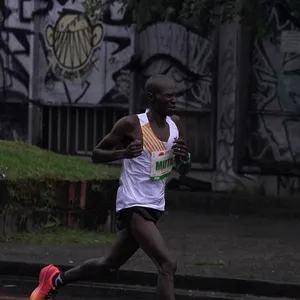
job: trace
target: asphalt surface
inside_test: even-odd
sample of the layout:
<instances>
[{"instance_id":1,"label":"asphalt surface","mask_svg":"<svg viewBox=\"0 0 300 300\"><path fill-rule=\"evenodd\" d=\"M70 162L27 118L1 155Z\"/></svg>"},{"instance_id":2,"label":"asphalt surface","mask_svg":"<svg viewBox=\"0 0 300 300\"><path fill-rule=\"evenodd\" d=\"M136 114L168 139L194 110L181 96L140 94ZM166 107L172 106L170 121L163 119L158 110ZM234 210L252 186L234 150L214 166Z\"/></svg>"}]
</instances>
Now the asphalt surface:
<instances>
[{"instance_id":1,"label":"asphalt surface","mask_svg":"<svg viewBox=\"0 0 300 300\"><path fill-rule=\"evenodd\" d=\"M99 299L108 300L136 300L140 299L147 300L151 300L156 298L156 293L155 288L153 288L142 286L124 286L107 284L107 285L99 284L98 285L91 283L79 283L71 285L61 290L55 300L69 300L73 299L78 300L88 299L93 300ZM31 292L36 287L36 281L31 278L6 277L2 279L4 284L0 291L0 300L28 300ZM189 291L183 290L176 290L176 300L238 300L238 299L251 300L257 299L264 300L279 299L277 298L257 297L249 295L225 294L223 293L209 292ZM289 298L279 298L282 300L286 300Z\"/></svg>"},{"instance_id":2,"label":"asphalt surface","mask_svg":"<svg viewBox=\"0 0 300 300\"><path fill-rule=\"evenodd\" d=\"M227 277L300 283L300 222L296 220L273 220L264 218L228 216L205 215L183 212L168 212L158 225L167 243L172 254L178 261L178 274L205 276ZM102 257L109 251L110 245L84 245L80 244L64 245L5 244L0 244L0 261L18 261L38 263L47 263L77 265L92 257ZM125 265L123 269L150 272L156 272L154 265L142 251L138 251Z\"/></svg>"}]
</instances>

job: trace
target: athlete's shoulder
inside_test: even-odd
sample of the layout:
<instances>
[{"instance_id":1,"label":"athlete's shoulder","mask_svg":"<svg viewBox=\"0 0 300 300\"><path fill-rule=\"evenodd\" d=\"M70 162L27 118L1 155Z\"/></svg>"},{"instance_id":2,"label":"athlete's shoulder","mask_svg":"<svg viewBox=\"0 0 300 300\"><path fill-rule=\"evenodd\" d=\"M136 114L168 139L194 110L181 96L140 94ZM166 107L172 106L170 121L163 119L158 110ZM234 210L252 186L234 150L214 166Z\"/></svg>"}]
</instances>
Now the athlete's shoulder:
<instances>
[{"instance_id":1,"label":"athlete's shoulder","mask_svg":"<svg viewBox=\"0 0 300 300\"><path fill-rule=\"evenodd\" d=\"M138 121L138 117L135 115L128 115L123 117L117 121L116 125L124 130L129 130L133 129L139 124Z\"/></svg>"}]
</instances>

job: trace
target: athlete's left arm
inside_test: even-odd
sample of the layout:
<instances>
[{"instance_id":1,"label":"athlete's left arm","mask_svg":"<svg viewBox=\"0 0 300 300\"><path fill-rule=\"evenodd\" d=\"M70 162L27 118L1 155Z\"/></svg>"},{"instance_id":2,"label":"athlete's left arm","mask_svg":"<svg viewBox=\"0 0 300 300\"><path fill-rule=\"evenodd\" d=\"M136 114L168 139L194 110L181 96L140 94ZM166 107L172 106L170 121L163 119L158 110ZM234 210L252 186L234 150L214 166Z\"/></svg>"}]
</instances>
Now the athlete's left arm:
<instances>
[{"instance_id":1,"label":"athlete's left arm","mask_svg":"<svg viewBox=\"0 0 300 300\"><path fill-rule=\"evenodd\" d=\"M174 152L175 156L175 160L176 168L177 172L182 175L186 175L190 170L191 168L190 153L189 153L187 145L185 141L183 124L182 123L179 117L180 116L175 115L171 117L178 129L179 133L179 137L174 142L174 144L172 148Z\"/></svg>"}]
</instances>

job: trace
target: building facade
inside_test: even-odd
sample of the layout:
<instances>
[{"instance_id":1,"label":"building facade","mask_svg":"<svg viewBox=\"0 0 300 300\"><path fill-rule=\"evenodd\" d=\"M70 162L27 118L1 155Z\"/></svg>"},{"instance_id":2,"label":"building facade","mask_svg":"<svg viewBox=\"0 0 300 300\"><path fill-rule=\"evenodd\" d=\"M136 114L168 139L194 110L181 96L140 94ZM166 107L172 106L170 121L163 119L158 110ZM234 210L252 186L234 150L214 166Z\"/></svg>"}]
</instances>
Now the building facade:
<instances>
[{"instance_id":1,"label":"building facade","mask_svg":"<svg viewBox=\"0 0 300 300\"><path fill-rule=\"evenodd\" d=\"M150 25L141 32L137 32L135 26L128 26L128 12L115 3L103 13L100 0L52 0L48 1L18 0L4 0L1 5L0 16L1 29L0 44L0 138L27 141L57 152L88 156L96 144L111 128L116 120L129 113L138 113L145 109L143 86L150 74L161 73L174 77L178 88L178 110L185 126L188 143L192 153L193 167L191 176L210 184L213 191L229 191L246 190L253 192L276 195L297 195L300 191L299 167L300 159L300 51L282 49L282 32L298 31L291 22L283 18L276 9L270 11L269 20L274 29L273 33L261 39L250 36L240 23L221 24L210 36L203 37L175 23L158 23Z\"/></svg>"}]
</instances>

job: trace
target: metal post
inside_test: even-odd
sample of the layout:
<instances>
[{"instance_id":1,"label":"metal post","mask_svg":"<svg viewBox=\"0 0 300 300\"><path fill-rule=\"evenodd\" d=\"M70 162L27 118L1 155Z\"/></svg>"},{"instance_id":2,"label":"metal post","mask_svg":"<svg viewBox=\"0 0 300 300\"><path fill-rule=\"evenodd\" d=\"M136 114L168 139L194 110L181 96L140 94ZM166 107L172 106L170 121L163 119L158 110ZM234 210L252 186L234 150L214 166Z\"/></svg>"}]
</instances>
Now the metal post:
<instances>
[{"instance_id":1,"label":"metal post","mask_svg":"<svg viewBox=\"0 0 300 300\"><path fill-rule=\"evenodd\" d=\"M136 112L136 101L135 97L136 93L135 88L136 90L135 79L135 71L134 68L130 76L130 89L128 113L131 114L137 113ZM133 36L133 48L134 48L132 60L134 63L137 48L136 45L137 45L136 38L137 38L136 29L135 25L131 25L131 32Z\"/></svg>"},{"instance_id":2,"label":"metal post","mask_svg":"<svg viewBox=\"0 0 300 300\"><path fill-rule=\"evenodd\" d=\"M31 143L36 143L36 134L37 126L34 126L34 121L40 118L34 114L40 111L35 108L35 104L34 106L33 101L37 99L36 95L37 87L37 79L38 77L36 73L37 69L35 63L39 63L38 55L39 51L38 46L37 39L39 31L39 19L37 16L33 16L33 34L31 35L30 42L31 66L29 74L30 74L28 92L29 103L28 106L28 143L33 144ZM40 1L32 1L32 11L36 11L39 7ZM39 123L38 121L38 125L40 125ZM40 128L37 129L40 130Z\"/></svg>"}]
</instances>

